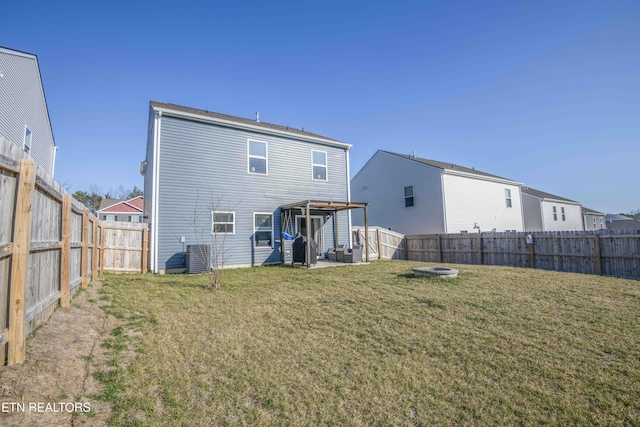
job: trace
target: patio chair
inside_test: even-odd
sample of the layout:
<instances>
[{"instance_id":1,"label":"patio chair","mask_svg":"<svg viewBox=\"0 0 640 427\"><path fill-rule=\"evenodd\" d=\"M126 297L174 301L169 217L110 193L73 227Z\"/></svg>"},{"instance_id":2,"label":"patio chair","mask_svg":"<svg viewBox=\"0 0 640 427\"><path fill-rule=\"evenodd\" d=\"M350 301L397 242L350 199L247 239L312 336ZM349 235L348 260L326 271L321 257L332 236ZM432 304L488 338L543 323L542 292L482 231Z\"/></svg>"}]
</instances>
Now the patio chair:
<instances>
[{"instance_id":1,"label":"patio chair","mask_svg":"<svg viewBox=\"0 0 640 427\"><path fill-rule=\"evenodd\" d=\"M341 249L343 250L345 246L344 244L340 245L337 245L337 248L330 248L328 251L328 259L332 261L337 261L337 251Z\"/></svg>"},{"instance_id":2,"label":"patio chair","mask_svg":"<svg viewBox=\"0 0 640 427\"><path fill-rule=\"evenodd\" d=\"M336 261L340 262L344 262L344 254L346 250L346 248L344 244L342 245L338 245L335 250L336 254Z\"/></svg>"},{"instance_id":3,"label":"patio chair","mask_svg":"<svg viewBox=\"0 0 640 427\"><path fill-rule=\"evenodd\" d=\"M362 258L363 246L361 245L354 245L354 247L344 252L344 262L351 263L353 263L362 262Z\"/></svg>"}]
</instances>

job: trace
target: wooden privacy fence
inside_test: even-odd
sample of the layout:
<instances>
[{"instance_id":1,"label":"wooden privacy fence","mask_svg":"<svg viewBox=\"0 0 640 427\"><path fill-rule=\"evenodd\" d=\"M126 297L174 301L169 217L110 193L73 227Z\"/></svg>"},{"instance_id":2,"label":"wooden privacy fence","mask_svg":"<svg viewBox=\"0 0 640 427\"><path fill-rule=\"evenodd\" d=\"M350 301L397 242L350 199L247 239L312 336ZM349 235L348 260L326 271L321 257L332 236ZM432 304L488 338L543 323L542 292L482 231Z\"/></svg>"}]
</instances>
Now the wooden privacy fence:
<instances>
[{"instance_id":1,"label":"wooden privacy fence","mask_svg":"<svg viewBox=\"0 0 640 427\"><path fill-rule=\"evenodd\" d=\"M370 250L375 252L371 259L401 259L417 261L440 263L473 264L510 266L599 275L625 278L640 279L640 230L602 230L592 231L538 232L462 234L405 235L376 227L369 227ZM364 232L361 228L353 227L354 241L363 242Z\"/></svg>"},{"instance_id":2,"label":"wooden privacy fence","mask_svg":"<svg viewBox=\"0 0 640 427\"><path fill-rule=\"evenodd\" d=\"M74 199L39 166L27 159L19 147L0 136L0 365L22 363L25 358L25 340L37 327L48 319L58 306L68 308L71 296L80 288L86 288L89 280L96 280L97 274L105 271L122 272L146 272L148 231L144 223L135 228L114 223L102 223L86 209L84 205ZM131 267L137 262L136 268Z\"/></svg>"}]
</instances>

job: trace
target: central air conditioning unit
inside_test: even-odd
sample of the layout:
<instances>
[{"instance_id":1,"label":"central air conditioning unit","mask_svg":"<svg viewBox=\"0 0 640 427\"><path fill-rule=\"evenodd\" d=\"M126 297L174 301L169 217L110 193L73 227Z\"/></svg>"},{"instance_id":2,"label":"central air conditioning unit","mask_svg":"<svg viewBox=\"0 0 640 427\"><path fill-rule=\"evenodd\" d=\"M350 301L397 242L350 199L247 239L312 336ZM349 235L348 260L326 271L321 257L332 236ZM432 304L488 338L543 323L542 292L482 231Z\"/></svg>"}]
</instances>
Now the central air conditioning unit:
<instances>
[{"instance_id":1,"label":"central air conditioning unit","mask_svg":"<svg viewBox=\"0 0 640 427\"><path fill-rule=\"evenodd\" d=\"M210 245L187 245L186 263L187 267L187 274L196 274L210 271L209 270L210 262Z\"/></svg>"}]
</instances>

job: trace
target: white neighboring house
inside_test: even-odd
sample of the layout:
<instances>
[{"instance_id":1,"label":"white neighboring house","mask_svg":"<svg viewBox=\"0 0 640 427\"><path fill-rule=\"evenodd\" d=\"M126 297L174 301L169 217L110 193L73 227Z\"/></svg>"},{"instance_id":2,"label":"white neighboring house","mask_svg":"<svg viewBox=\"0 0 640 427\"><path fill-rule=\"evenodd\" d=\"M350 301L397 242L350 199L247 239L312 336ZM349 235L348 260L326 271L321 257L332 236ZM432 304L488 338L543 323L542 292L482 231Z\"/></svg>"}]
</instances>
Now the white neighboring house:
<instances>
[{"instance_id":1,"label":"white neighboring house","mask_svg":"<svg viewBox=\"0 0 640 427\"><path fill-rule=\"evenodd\" d=\"M602 229L606 229L607 227L605 219L605 214L582 206L583 224L584 230L588 231Z\"/></svg>"},{"instance_id":2,"label":"white neighboring house","mask_svg":"<svg viewBox=\"0 0 640 427\"><path fill-rule=\"evenodd\" d=\"M53 177L54 171L56 150L40 72L36 55L0 47L0 139L5 139L18 146L25 152L24 157L33 160Z\"/></svg>"},{"instance_id":3,"label":"white neighboring house","mask_svg":"<svg viewBox=\"0 0 640 427\"><path fill-rule=\"evenodd\" d=\"M351 200L369 202L369 224L391 229L405 234L458 233L496 230L501 231L524 231L521 197L521 183L459 165L379 150L373 156L351 181ZM363 217L354 211L353 216L354 225L364 225Z\"/></svg>"},{"instance_id":4,"label":"white neighboring house","mask_svg":"<svg viewBox=\"0 0 640 427\"><path fill-rule=\"evenodd\" d=\"M583 223L582 204L578 202L528 187L523 187L522 192L523 208L525 227L525 231L577 231L584 230Z\"/></svg>"},{"instance_id":5,"label":"white neighboring house","mask_svg":"<svg viewBox=\"0 0 640 427\"><path fill-rule=\"evenodd\" d=\"M106 199L102 200L96 214L100 220L111 221L136 222L143 222L143 210L144 200L143 196L138 196L128 200Z\"/></svg>"}]
</instances>

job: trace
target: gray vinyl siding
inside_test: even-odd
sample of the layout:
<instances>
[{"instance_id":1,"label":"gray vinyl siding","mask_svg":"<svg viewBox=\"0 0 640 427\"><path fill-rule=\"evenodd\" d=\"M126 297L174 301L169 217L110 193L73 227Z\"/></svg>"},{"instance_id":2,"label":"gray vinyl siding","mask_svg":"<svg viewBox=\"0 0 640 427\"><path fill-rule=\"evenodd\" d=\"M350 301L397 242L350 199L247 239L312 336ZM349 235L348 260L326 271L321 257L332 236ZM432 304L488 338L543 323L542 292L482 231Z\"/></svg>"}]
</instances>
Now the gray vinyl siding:
<instances>
[{"instance_id":1,"label":"gray vinyl siding","mask_svg":"<svg viewBox=\"0 0 640 427\"><path fill-rule=\"evenodd\" d=\"M34 161L43 167L49 174L53 174L54 150L54 142L37 60L33 55L19 53L0 48L0 72L3 76L0 80L0 135L22 148L24 143L25 125L32 133L32 140L30 154Z\"/></svg>"},{"instance_id":2,"label":"gray vinyl siding","mask_svg":"<svg viewBox=\"0 0 640 427\"><path fill-rule=\"evenodd\" d=\"M223 239L227 265L256 265L280 262L281 222L279 206L303 200L325 200L346 201L348 196L347 157L345 149L178 118L164 114L161 119L159 165L147 164L147 176L151 176L153 167L159 167L158 200L158 218L156 226L158 231L158 271L184 267L182 254L188 244L213 243L211 232L211 204L216 210L235 212L235 233L218 237L218 242ZM274 216L274 248L253 248L253 213L270 213ZM247 139L253 139L268 143L268 175L248 174L247 157ZM311 149L326 151L328 160L328 181L312 181ZM348 221L346 212L339 216L340 240L348 241ZM325 223L325 250L333 244L332 221ZM197 217L193 227L194 209ZM180 243L180 237L185 237L185 243ZM145 195L148 186L145 179Z\"/></svg>"},{"instance_id":3,"label":"gray vinyl siding","mask_svg":"<svg viewBox=\"0 0 640 427\"><path fill-rule=\"evenodd\" d=\"M406 234L440 233L445 232L444 208L442 190L442 170L434 167L380 151L379 150L351 182L352 200L358 202L369 202L369 225L389 228L395 231ZM414 207L405 207L404 187L414 186ZM352 215L353 225L364 225L363 215L359 212L354 211Z\"/></svg>"}]
</instances>

